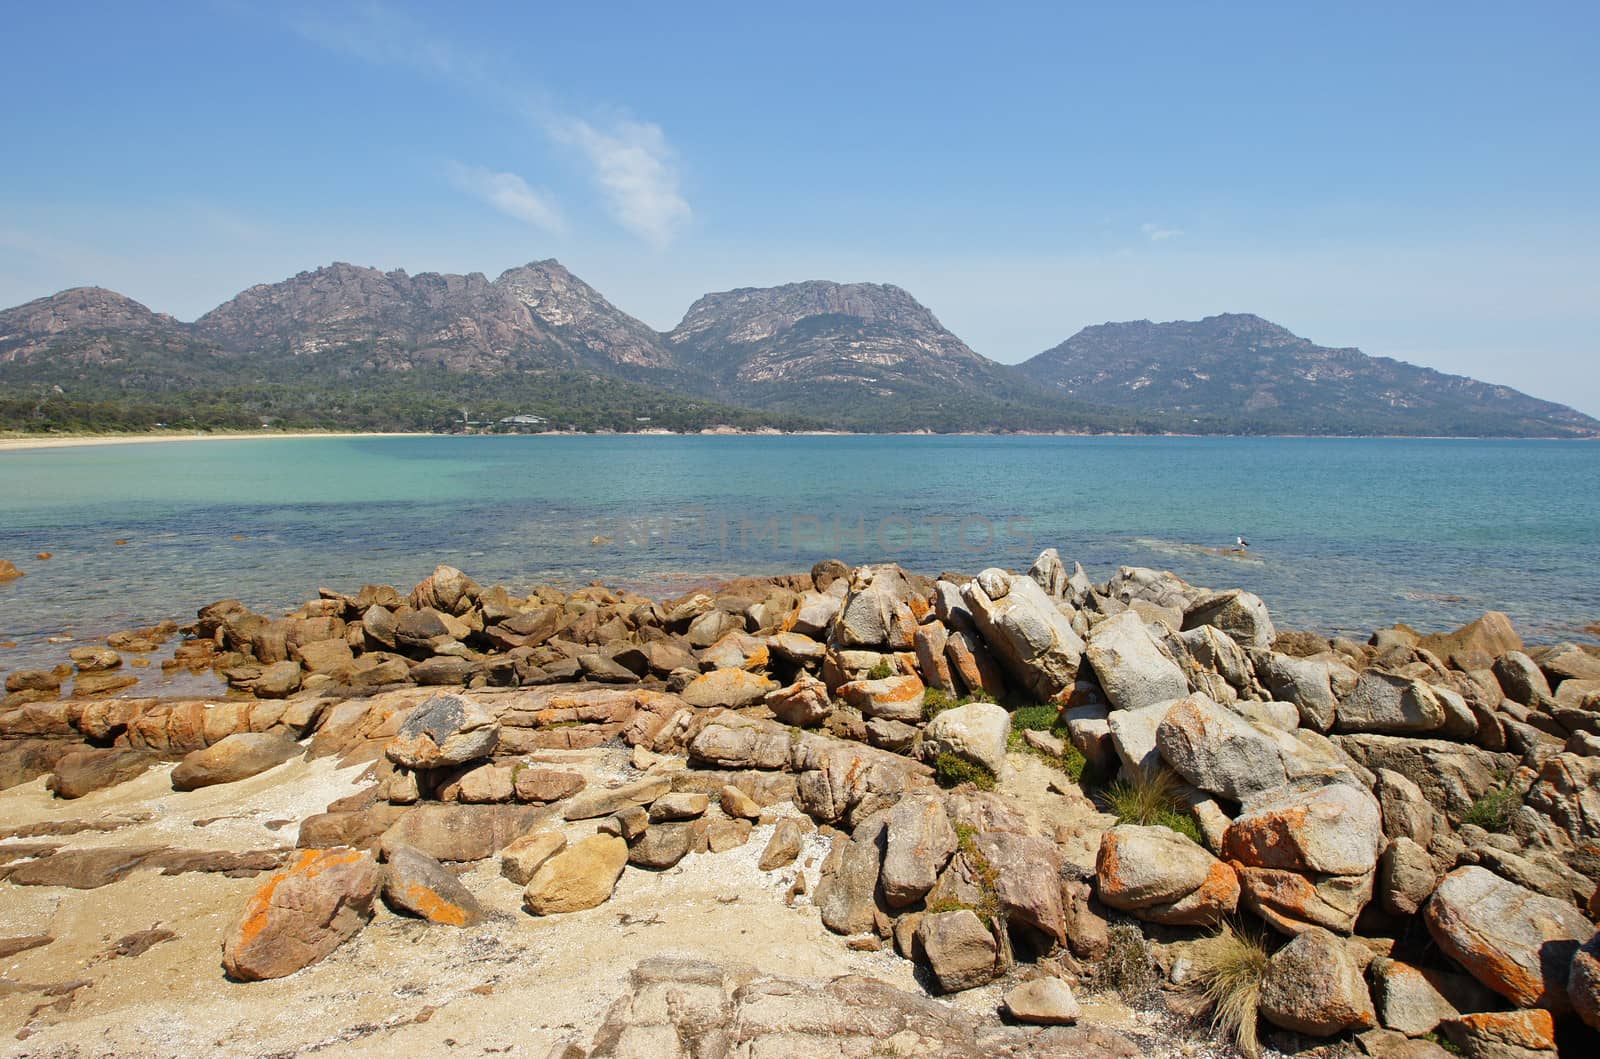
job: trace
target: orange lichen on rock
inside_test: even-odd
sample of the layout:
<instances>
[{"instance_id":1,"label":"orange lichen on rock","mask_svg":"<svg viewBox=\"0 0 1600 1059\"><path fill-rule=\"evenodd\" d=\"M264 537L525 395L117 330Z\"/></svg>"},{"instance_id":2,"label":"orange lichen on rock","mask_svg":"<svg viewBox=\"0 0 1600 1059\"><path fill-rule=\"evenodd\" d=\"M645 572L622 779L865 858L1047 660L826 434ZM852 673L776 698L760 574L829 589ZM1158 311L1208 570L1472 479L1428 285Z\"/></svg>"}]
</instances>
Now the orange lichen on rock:
<instances>
[{"instance_id":1,"label":"orange lichen on rock","mask_svg":"<svg viewBox=\"0 0 1600 1059\"><path fill-rule=\"evenodd\" d=\"M365 925L381 880L381 871L371 854L347 848L302 851L290 867L273 875L250 899L223 945L223 966L230 976L244 982L285 976L321 959Z\"/></svg>"}]
</instances>

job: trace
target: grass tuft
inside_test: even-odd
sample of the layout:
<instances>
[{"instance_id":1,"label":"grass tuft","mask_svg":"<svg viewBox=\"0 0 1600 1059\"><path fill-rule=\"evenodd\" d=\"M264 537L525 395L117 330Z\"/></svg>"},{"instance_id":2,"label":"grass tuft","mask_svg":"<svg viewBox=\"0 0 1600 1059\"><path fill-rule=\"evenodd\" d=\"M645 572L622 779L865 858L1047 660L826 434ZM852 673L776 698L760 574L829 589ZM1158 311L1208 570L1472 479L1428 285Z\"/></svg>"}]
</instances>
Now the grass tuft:
<instances>
[{"instance_id":1,"label":"grass tuft","mask_svg":"<svg viewBox=\"0 0 1600 1059\"><path fill-rule=\"evenodd\" d=\"M891 678L896 675L896 669L886 660L881 660L867 671L867 679L878 680Z\"/></svg>"},{"instance_id":2,"label":"grass tuft","mask_svg":"<svg viewBox=\"0 0 1600 1059\"><path fill-rule=\"evenodd\" d=\"M1057 730L1060 720L1060 712L1057 706L1050 704L1044 704L1019 708L1011 712L1011 723L1013 731L1032 730L1050 732Z\"/></svg>"},{"instance_id":3,"label":"grass tuft","mask_svg":"<svg viewBox=\"0 0 1600 1059\"><path fill-rule=\"evenodd\" d=\"M982 790L987 791L993 790L996 784L996 776L984 767L952 753L947 752L939 754L935 762L935 779L941 787L952 788L970 782Z\"/></svg>"},{"instance_id":4,"label":"grass tuft","mask_svg":"<svg viewBox=\"0 0 1600 1059\"><path fill-rule=\"evenodd\" d=\"M1463 1056L1467 1053L1458 1045L1437 1031L1422 1035L1421 1039L1434 1044L1446 1052L1454 1055Z\"/></svg>"},{"instance_id":5,"label":"grass tuft","mask_svg":"<svg viewBox=\"0 0 1600 1059\"><path fill-rule=\"evenodd\" d=\"M1247 928L1224 922L1217 934L1197 941L1189 951L1195 966L1195 982L1212 1013L1212 1027L1228 1036L1247 1059L1258 1059L1260 1050L1257 1027L1260 995L1270 956L1265 935L1259 928Z\"/></svg>"},{"instance_id":6,"label":"grass tuft","mask_svg":"<svg viewBox=\"0 0 1600 1059\"><path fill-rule=\"evenodd\" d=\"M1008 734L1008 750L1032 755L1064 773L1075 783L1083 780L1088 762L1081 752L1070 743L1065 742L1062 754L1055 754L1028 742L1021 730L1014 729Z\"/></svg>"},{"instance_id":7,"label":"grass tuft","mask_svg":"<svg viewBox=\"0 0 1600 1059\"><path fill-rule=\"evenodd\" d=\"M1179 798L1179 781L1171 771L1163 768L1150 772L1136 771L1132 779L1115 781L1101 790L1095 798L1104 811L1117 817L1120 823L1150 826L1165 826L1200 844L1202 840L1196 820Z\"/></svg>"},{"instance_id":8,"label":"grass tuft","mask_svg":"<svg viewBox=\"0 0 1600 1059\"><path fill-rule=\"evenodd\" d=\"M929 687L925 690L923 713L924 722L932 721L939 713L975 702L994 702L993 698L981 690L959 698L949 692L936 688Z\"/></svg>"},{"instance_id":9,"label":"grass tuft","mask_svg":"<svg viewBox=\"0 0 1600 1059\"><path fill-rule=\"evenodd\" d=\"M1490 832L1502 833L1508 830L1522 805L1523 793L1506 777L1502 775L1498 786L1475 801L1463 817L1461 823L1479 826Z\"/></svg>"},{"instance_id":10,"label":"grass tuft","mask_svg":"<svg viewBox=\"0 0 1600 1059\"><path fill-rule=\"evenodd\" d=\"M1108 932L1109 945L1105 955L1093 964L1088 984L1094 991L1114 990L1126 1002L1132 1004L1151 993L1159 983L1159 972L1143 932L1138 926L1126 922L1111 925Z\"/></svg>"}]
</instances>

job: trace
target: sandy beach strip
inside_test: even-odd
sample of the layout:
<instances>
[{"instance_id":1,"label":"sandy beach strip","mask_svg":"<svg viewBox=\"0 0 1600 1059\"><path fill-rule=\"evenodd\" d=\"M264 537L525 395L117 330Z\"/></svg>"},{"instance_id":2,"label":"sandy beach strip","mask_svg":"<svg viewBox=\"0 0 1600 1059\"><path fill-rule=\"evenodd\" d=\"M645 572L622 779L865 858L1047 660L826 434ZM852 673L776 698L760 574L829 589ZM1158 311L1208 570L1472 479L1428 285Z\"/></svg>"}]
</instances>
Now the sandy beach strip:
<instances>
[{"instance_id":1,"label":"sandy beach strip","mask_svg":"<svg viewBox=\"0 0 1600 1059\"><path fill-rule=\"evenodd\" d=\"M409 437L434 435L422 433L388 432L305 432L182 433L60 436L0 436L0 451L156 443L321 438Z\"/></svg>"}]
</instances>

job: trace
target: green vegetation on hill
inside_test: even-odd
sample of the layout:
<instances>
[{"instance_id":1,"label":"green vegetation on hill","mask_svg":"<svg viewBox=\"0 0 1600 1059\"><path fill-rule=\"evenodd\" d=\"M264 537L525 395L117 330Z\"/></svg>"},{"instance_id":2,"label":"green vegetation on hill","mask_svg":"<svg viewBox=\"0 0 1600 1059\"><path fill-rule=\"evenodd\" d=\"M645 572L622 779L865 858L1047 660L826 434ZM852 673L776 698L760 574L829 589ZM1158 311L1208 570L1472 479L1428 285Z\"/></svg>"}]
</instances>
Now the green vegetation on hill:
<instances>
[{"instance_id":1,"label":"green vegetation on hill","mask_svg":"<svg viewBox=\"0 0 1600 1059\"><path fill-rule=\"evenodd\" d=\"M469 375L434 369L394 372L353 373L310 371L297 378L273 382L265 364L235 364L234 381L214 375L186 385L173 381L147 390L92 370L51 381L29 379L26 372L0 372L0 429L26 432L145 431L161 429L325 429L367 431L455 431L474 423L473 429L497 429L499 419L526 414L546 419L550 428L585 431L698 430L720 426L748 429L816 430L821 421L794 414L760 412L674 394L599 374L577 370L532 371L493 376Z\"/></svg>"}]
</instances>

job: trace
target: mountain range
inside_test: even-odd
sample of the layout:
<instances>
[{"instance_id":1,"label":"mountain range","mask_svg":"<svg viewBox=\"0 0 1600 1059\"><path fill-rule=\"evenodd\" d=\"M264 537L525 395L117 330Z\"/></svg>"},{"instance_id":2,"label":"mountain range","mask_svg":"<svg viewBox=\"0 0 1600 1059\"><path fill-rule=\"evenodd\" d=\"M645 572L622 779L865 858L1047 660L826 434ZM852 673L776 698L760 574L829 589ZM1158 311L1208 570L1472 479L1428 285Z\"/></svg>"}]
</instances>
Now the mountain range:
<instances>
[{"instance_id":1,"label":"mountain range","mask_svg":"<svg viewBox=\"0 0 1600 1059\"><path fill-rule=\"evenodd\" d=\"M276 425L357 429L452 429L524 413L578 429L700 429L708 427L803 429L1600 436L1600 422L1569 408L1497 386L1347 349L1321 347L1257 316L1227 313L1196 322L1107 324L1089 327L1018 366L1003 365L977 354L905 290L891 285L816 281L706 294L665 334L626 314L553 259L508 270L498 277L383 271L339 263L248 289L189 324L102 288L77 288L0 312L0 427L11 429L123 429Z\"/></svg>"}]
</instances>

